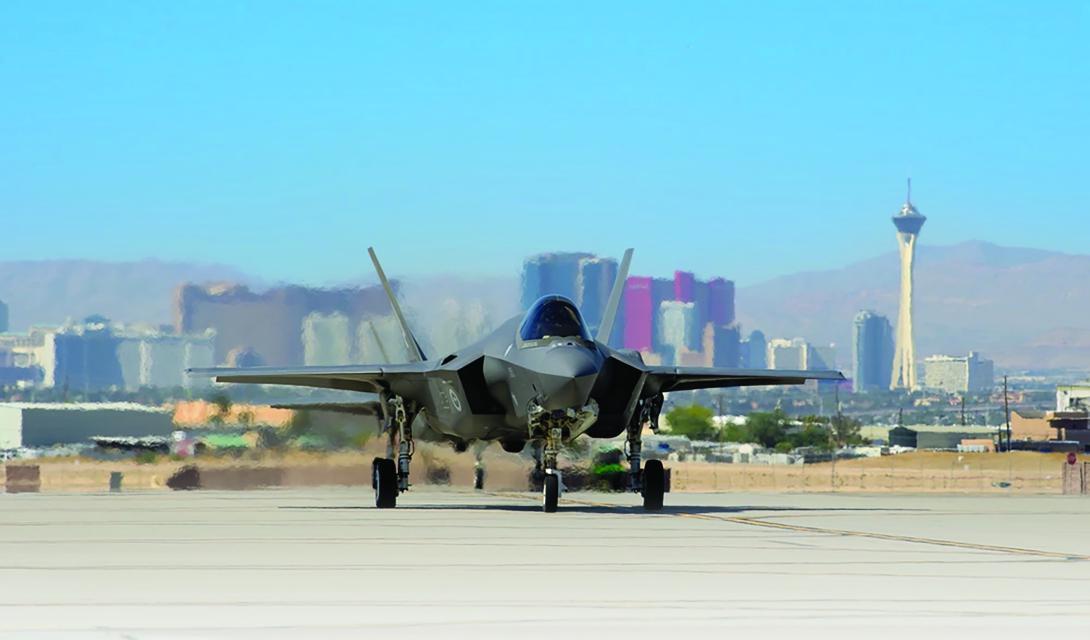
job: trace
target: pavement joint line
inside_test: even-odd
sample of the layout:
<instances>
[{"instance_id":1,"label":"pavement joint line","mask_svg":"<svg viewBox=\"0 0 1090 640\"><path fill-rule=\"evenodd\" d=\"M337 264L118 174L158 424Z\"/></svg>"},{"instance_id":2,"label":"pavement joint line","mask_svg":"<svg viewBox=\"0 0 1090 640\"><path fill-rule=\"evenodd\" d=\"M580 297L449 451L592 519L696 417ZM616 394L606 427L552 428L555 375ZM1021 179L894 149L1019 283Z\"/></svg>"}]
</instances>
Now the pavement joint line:
<instances>
[{"instance_id":1,"label":"pavement joint line","mask_svg":"<svg viewBox=\"0 0 1090 640\"><path fill-rule=\"evenodd\" d=\"M661 515L712 521L730 522L738 524L805 533L815 533L848 537L856 537L888 541L948 547L979 551L1038 557L1070 561L1090 561L1090 555L1065 553L1036 549L985 544L924 537L799 525L776 522L753 517L739 516L722 516L710 514L683 512L668 512ZM586 506L617 508L627 505L591 501L561 497L562 502ZM493 492L489 493L494 496L535 500L524 494Z\"/></svg>"}]
</instances>

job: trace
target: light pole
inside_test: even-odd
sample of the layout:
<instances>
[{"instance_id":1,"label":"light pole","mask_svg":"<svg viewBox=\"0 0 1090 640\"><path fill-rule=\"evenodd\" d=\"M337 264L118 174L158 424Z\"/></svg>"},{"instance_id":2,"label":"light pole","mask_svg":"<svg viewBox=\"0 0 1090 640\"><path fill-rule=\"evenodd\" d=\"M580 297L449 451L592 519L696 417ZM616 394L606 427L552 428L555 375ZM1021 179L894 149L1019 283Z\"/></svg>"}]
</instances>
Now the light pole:
<instances>
[{"instance_id":1,"label":"light pole","mask_svg":"<svg viewBox=\"0 0 1090 640\"><path fill-rule=\"evenodd\" d=\"M1007 375L1004 375L1004 382L1003 386L1004 394L1004 403L1006 432L1006 449L1007 453L1010 453L1011 447L1011 435L1010 416L1008 390L1008 379Z\"/></svg>"}]
</instances>

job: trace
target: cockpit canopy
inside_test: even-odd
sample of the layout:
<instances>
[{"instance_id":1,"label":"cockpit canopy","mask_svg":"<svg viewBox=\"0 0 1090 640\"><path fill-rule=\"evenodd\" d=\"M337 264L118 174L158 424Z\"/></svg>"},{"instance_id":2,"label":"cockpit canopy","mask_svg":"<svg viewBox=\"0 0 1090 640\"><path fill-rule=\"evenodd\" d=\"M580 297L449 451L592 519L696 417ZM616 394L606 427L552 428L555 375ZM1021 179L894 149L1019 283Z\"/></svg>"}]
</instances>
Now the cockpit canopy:
<instances>
[{"instance_id":1,"label":"cockpit canopy","mask_svg":"<svg viewBox=\"0 0 1090 640\"><path fill-rule=\"evenodd\" d=\"M522 341L529 341L553 338L573 338L590 341L589 333L576 305L563 296L552 295L543 297L533 304L526 314L519 330L519 335Z\"/></svg>"}]
</instances>

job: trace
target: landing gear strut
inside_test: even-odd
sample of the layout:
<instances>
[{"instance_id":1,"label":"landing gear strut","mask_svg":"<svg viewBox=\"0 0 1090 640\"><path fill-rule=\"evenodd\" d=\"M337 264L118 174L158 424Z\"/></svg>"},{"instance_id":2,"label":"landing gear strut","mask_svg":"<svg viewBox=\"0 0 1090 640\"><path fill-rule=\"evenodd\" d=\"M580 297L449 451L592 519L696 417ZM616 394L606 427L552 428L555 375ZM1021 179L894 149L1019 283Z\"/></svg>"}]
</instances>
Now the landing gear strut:
<instances>
[{"instance_id":1,"label":"landing gear strut","mask_svg":"<svg viewBox=\"0 0 1090 640\"><path fill-rule=\"evenodd\" d=\"M628 486L630 491L641 493L644 509L648 511L658 511L662 509L665 490L665 471L661 461L653 459L648 461L641 471L642 443L642 430L645 423L649 423L653 431L658 432L657 420L662 406L662 396L655 396L642 402L627 429L626 449L629 466Z\"/></svg>"},{"instance_id":2,"label":"landing gear strut","mask_svg":"<svg viewBox=\"0 0 1090 640\"><path fill-rule=\"evenodd\" d=\"M558 460L560 449L566 436L570 437L570 429L564 421L567 417L561 412L547 412L535 403L530 406L529 437L533 444L536 464L530 480L536 484L539 478L542 486L543 512L552 513L557 510L559 498L564 488L561 473L558 468Z\"/></svg>"},{"instance_id":3,"label":"landing gear strut","mask_svg":"<svg viewBox=\"0 0 1090 640\"><path fill-rule=\"evenodd\" d=\"M481 443L477 443L474 447L475 462L474 469L474 490L483 490L485 481L485 468L483 460L483 456L485 445Z\"/></svg>"},{"instance_id":4,"label":"landing gear strut","mask_svg":"<svg viewBox=\"0 0 1090 640\"><path fill-rule=\"evenodd\" d=\"M415 450L411 427L411 420L405 406L405 402L400 396L384 393L379 396L383 413L383 428L387 436L386 457L374 459L372 475L375 494L375 503L377 508L395 508L398 493L408 490L411 459ZM394 454L397 449L397 461L395 465Z\"/></svg>"}]
</instances>

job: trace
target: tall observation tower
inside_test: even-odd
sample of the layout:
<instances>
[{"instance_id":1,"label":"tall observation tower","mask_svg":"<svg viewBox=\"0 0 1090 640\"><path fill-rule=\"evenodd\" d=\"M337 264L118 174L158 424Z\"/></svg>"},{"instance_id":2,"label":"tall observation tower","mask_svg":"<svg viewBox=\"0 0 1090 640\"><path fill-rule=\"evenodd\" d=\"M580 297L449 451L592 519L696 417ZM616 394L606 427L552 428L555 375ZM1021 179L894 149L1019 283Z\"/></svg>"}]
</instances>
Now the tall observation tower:
<instances>
[{"instance_id":1,"label":"tall observation tower","mask_svg":"<svg viewBox=\"0 0 1090 640\"><path fill-rule=\"evenodd\" d=\"M900 306L897 324L893 368L891 378L891 389L902 389L915 390L917 386L917 377L913 329L913 306L914 260L917 237L927 217L920 214L911 202L911 179L909 179L906 201L898 214L892 218L897 234L901 270L900 289Z\"/></svg>"}]
</instances>

